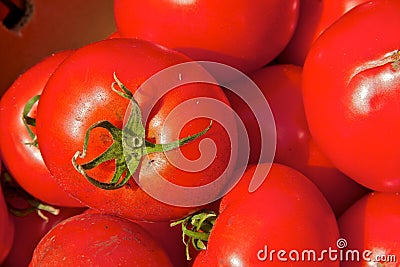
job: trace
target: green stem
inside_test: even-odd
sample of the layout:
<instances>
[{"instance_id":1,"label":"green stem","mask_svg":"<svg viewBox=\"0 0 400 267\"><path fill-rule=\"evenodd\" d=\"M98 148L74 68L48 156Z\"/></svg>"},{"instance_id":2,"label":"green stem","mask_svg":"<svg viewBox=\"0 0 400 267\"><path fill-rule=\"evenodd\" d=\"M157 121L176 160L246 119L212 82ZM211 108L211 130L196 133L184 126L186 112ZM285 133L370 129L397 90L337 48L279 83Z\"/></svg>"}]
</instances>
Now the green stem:
<instances>
[{"instance_id":1,"label":"green stem","mask_svg":"<svg viewBox=\"0 0 400 267\"><path fill-rule=\"evenodd\" d=\"M112 90L121 96L130 100L131 108L127 122L122 130L118 128L108 121L101 121L90 126L86 133L84 140L83 150L75 153L72 159L72 164L76 170L92 184L97 187L107 190L114 190L122 187L127 183L139 166L143 156L153 153L158 153L170 151L180 147L194 140L207 133L213 124L211 120L209 126L200 132L170 143L164 144L156 144L145 140L145 129L142 120L141 110L137 101L133 98L133 94L128 89L117 77L114 72L114 78L115 82L111 85ZM77 163L78 158L84 158L86 157L90 134L95 128L101 128L105 129L111 134L113 141L112 145L101 154L92 160L82 164ZM102 182L88 175L87 171L93 169L103 163L111 160L115 160L115 170L110 182ZM118 85L119 89L115 87Z\"/></svg>"},{"instance_id":2,"label":"green stem","mask_svg":"<svg viewBox=\"0 0 400 267\"><path fill-rule=\"evenodd\" d=\"M2 172L1 179L4 186L4 194L8 209L10 213L14 215L19 217L23 217L35 212L43 219L48 222L48 219L43 212L47 212L54 215L59 215L60 210L50 205L42 203L41 201L32 196L19 186L15 180L6 172ZM10 198L14 198L17 197L22 198L27 204L27 208L18 208L13 205L8 199Z\"/></svg>"},{"instance_id":3,"label":"green stem","mask_svg":"<svg viewBox=\"0 0 400 267\"><path fill-rule=\"evenodd\" d=\"M35 104L39 101L40 95L36 95L30 99L26 104L23 110L22 119L23 122L32 140L32 141L25 144L29 145L33 145L38 148L38 144L37 140L36 135L32 130L31 127L36 127L36 118L33 118L29 116L29 114L32 110Z\"/></svg>"},{"instance_id":4,"label":"green stem","mask_svg":"<svg viewBox=\"0 0 400 267\"><path fill-rule=\"evenodd\" d=\"M216 220L217 215L214 211L208 210L204 210L197 213L188 216L182 219L175 222L171 223L171 227L181 225L182 231L182 240L185 245L186 255L187 260L191 260L190 253L190 248L191 244L196 250L205 250L207 246L206 245Z\"/></svg>"}]
</instances>

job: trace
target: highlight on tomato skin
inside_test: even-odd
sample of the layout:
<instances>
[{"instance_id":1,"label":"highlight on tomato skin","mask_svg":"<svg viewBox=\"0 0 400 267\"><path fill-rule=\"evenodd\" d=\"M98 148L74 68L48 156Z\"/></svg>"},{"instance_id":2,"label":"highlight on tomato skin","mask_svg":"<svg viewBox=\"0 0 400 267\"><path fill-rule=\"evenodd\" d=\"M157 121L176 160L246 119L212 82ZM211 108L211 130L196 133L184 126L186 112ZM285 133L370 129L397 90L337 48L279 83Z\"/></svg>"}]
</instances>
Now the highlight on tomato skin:
<instances>
[{"instance_id":1,"label":"highlight on tomato skin","mask_svg":"<svg viewBox=\"0 0 400 267\"><path fill-rule=\"evenodd\" d=\"M396 1L371 1L354 8L343 16L324 32L313 45L307 57L303 72L303 94L306 116L310 131L316 143L334 166L358 183L372 190L386 192L398 192L400 188L400 166L397 161L400 157L399 149L394 149L400 146L399 138L400 130L399 124L395 123L400 117L399 105L400 91L398 66L400 37L392 34L400 25L396 13L400 11L400 3Z\"/></svg>"}]
</instances>

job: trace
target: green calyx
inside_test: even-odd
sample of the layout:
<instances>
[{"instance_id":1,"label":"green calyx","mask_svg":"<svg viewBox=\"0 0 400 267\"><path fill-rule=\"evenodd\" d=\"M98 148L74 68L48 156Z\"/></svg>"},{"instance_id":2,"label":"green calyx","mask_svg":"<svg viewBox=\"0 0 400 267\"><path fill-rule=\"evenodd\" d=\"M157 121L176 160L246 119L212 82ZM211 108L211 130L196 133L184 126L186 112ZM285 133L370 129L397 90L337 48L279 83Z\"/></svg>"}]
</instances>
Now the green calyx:
<instances>
[{"instance_id":1,"label":"green calyx","mask_svg":"<svg viewBox=\"0 0 400 267\"><path fill-rule=\"evenodd\" d=\"M205 250L209 237L214 225L217 218L217 214L213 211L209 210L204 210L197 213L184 218L175 222L171 223L171 227L181 225L182 229L182 237L186 250L186 256L187 260L191 260L190 254L189 250L191 245L197 250Z\"/></svg>"},{"instance_id":2,"label":"green calyx","mask_svg":"<svg viewBox=\"0 0 400 267\"><path fill-rule=\"evenodd\" d=\"M48 221L48 218L45 213L49 213L53 215L59 215L60 210L50 205L44 203L32 196L28 193L10 176L8 172L4 171L1 175L1 179L0 180L7 205L8 211L15 216L19 217L23 217L27 216L32 213L36 212L38 216L42 218L43 220ZM14 199L17 198L23 199L24 207L18 207L13 204L9 199Z\"/></svg>"},{"instance_id":3,"label":"green calyx","mask_svg":"<svg viewBox=\"0 0 400 267\"><path fill-rule=\"evenodd\" d=\"M32 110L35 104L39 101L40 95L36 95L29 100L28 101L24 107L22 116L22 120L32 140L31 142L26 143L26 145L32 145L36 147L38 147L38 143L37 141L36 134L32 131L31 127L36 127L36 119L32 117L29 116L29 114Z\"/></svg>"},{"instance_id":4,"label":"green calyx","mask_svg":"<svg viewBox=\"0 0 400 267\"><path fill-rule=\"evenodd\" d=\"M90 126L86 133L82 152L77 150L72 159L72 163L75 169L86 178L89 182L97 187L107 190L111 190L121 188L127 183L139 166L143 156L153 153L167 152L182 146L198 138L208 132L212 125L212 121L210 121L210 125L199 133L195 134L167 144L157 144L150 142L145 139L145 129L142 121L142 117L140 108L132 93L128 89L117 77L114 72L114 78L115 82L111 85L112 90L121 96L130 100L130 113L127 121L122 130L112 124L108 121L100 121ZM94 159L84 164L78 164L77 159L86 157L90 134L95 128L104 128L111 134L113 141L112 145L101 154ZM100 164L111 160L115 160L115 171L112 178L109 182L102 182L88 175L87 171L99 166Z\"/></svg>"}]
</instances>

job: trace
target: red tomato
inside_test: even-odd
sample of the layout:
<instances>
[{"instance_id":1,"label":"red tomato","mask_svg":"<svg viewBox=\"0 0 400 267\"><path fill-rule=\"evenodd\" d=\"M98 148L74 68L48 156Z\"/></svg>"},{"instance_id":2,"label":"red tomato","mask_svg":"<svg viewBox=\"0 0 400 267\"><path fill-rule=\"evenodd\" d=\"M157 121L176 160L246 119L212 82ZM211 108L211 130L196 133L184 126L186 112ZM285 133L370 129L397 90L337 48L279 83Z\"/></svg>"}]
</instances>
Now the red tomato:
<instances>
[{"instance_id":1,"label":"red tomato","mask_svg":"<svg viewBox=\"0 0 400 267\"><path fill-rule=\"evenodd\" d=\"M2 264L10 251L12 246L14 234L14 225L11 217L9 216L6 203L5 202L2 190L1 183L0 186L0 265ZM1 172L1 163L0 165L0 174Z\"/></svg>"},{"instance_id":2,"label":"red tomato","mask_svg":"<svg viewBox=\"0 0 400 267\"><path fill-rule=\"evenodd\" d=\"M277 136L277 145L275 155L275 159L290 158L301 158L305 160L310 139L306 120L305 120L302 102L301 90L302 68L292 65L272 65L259 70L249 75L249 77L257 86L267 100L273 114L275 120ZM261 137L259 127L266 127L268 122L262 121L258 123L251 109L251 108L260 113L266 108L256 102L250 107L238 96L231 90L226 89L225 92L233 108L245 125L249 136L250 146L250 153L249 162L254 164L259 161L264 162L268 159L259 159L261 143ZM234 87L245 86L240 84Z\"/></svg>"},{"instance_id":3,"label":"red tomato","mask_svg":"<svg viewBox=\"0 0 400 267\"><path fill-rule=\"evenodd\" d=\"M367 189L361 186L336 169L326 158L311 138L304 112L301 87L302 81L302 68L292 65L287 65L283 64L266 67L249 75L250 78L256 83L268 102L274 116L276 126L277 138L277 143L275 157L274 161L291 167L301 172L314 182L325 196L331 205L337 217L354 202L367 193ZM226 93L234 110L245 124L249 137L251 151L249 163L257 163L260 153L260 144L261 140L259 128L257 121L249 107L234 94L227 89ZM265 122L260 122L260 127L265 127ZM258 109L263 107L259 107L254 106L252 107ZM265 163L265 158L260 160Z\"/></svg>"},{"instance_id":4,"label":"red tomato","mask_svg":"<svg viewBox=\"0 0 400 267\"><path fill-rule=\"evenodd\" d=\"M322 250L334 247L339 235L338 228L335 217L329 205L323 196L313 183L300 173L284 165L274 164L264 182L253 194L248 192L249 183L255 170L255 165L249 167L240 181L221 201L220 213L217 218L209 237L207 248L194 263L193 267L206 266L295 266L340 266L338 261L330 260L327 256L319 260L305 257L302 262L301 257L304 250L314 250L317 258L321 255ZM277 253L278 250L283 250L287 254ZM298 253L299 259L296 259L295 249ZM287 258L285 263L282 259Z\"/></svg>"},{"instance_id":5,"label":"red tomato","mask_svg":"<svg viewBox=\"0 0 400 267\"><path fill-rule=\"evenodd\" d=\"M79 214L85 210L81 208L67 208L63 207L58 209L60 210L58 215L53 215L49 213L45 213L45 216L49 219L47 221L40 217L35 212L28 215L19 217L12 215L15 227L15 233L12 247L10 252L4 262L2 266L3 267L28 266L31 260L35 248L42 237L56 225L60 222L70 217Z\"/></svg>"},{"instance_id":6,"label":"red tomato","mask_svg":"<svg viewBox=\"0 0 400 267\"><path fill-rule=\"evenodd\" d=\"M180 218L199 208L168 205L153 198L139 188L132 178L123 187L113 190L105 190L91 184L71 163L75 154L83 149L86 132L95 123L106 120L118 128L122 127L124 115L128 108L129 100L114 92L111 87L114 81L113 75L114 71L123 83L134 93L141 84L152 75L172 65L190 61L187 57L160 46L136 39L108 39L79 49L61 64L51 77L44 90L38 106L37 134L39 144L45 163L55 178L67 191L90 207L136 220L167 220ZM160 175L172 183L182 186L194 187L210 183L229 170L227 165L236 148L231 148L230 136L236 133L227 133L221 125L235 125L234 117L228 114L220 123L215 122L206 134L181 148L164 153L152 153L143 158L140 170L135 174L136 180L140 180L141 185L159 182L154 178ZM220 87L201 83L178 86L161 98L155 87L142 88L137 99L143 114L149 110L149 118L146 122L146 140L158 143L168 143L200 132L210 125L210 120L206 118L196 118L197 113L214 109L207 101L200 100L195 103L195 107L174 115L178 118L183 115L189 115L191 123L182 125L178 120L166 120L172 110L186 101L190 102L201 97L221 101L228 106L228 102ZM216 147L216 156L207 167L200 171L191 172L172 165L171 158L181 159L180 154L193 161L201 156L197 145L205 138L212 140ZM77 158L77 164L82 164L96 157L112 144L112 136L104 129L99 128L91 131L88 150L85 159ZM114 174L116 164L109 160L88 171L89 175L101 182L109 182ZM208 196L217 196L223 186L222 182L209 192ZM175 74L170 79L188 78L191 73L181 75ZM150 113L148 104L160 99ZM178 198L181 196L170 192L170 198Z\"/></svg>"},{"instance_id":7,"label":"red tomato","mask_svg":"<svg viewBox=\"0 0 400 267\"><path fill-rule=\"evenodd\" d=\"M166 252L170 258L172 263L174 267L188 267L190 262L186 259L185 246L182 239L182 232L181 228L177 227L171 227L169 222L157 222L153 223L149 222L136 222L141 226L150 233L157 242Z\"/></svg>"},{"instance_id":8,"label":"red tomato","mask_svg":"<svg viewBox=\"0 0 400 267\"><path fill-rule=\"evenodd\" d=\"M299 159L296 160L292 158L292 161L293 167L300 171L316 184L331 205L336 216L339 216L352 204L370 191L370 190L359 184L354 181L337 169L325 155L321 151L319 147L315 143L311 138L309 145L307 162L302 161ZM291 162L291 159L286 158L288 163Z\"/></svg>"},{"instance_id":9,"label":"red tomato","mask_svg":"<svg viewBox=\"0 0 400 267\"><path fill-rule=\"evenodd\" d=\"M294 33L291 39L288 44L279 56L279 61L283 63L288 63L303 66L305 58L310 48L311 44L316 38L319 22L323 9L328 1L326 0L323 1L319 0L300 0L300 10L298 22ZM335 0L338 2L339 0Z\"/></svg>"},{"instance_id":10,"label":"red tomato","mask_svg":"<svg viewBox=\"0 0 400 267\"><path fill-rule=\"evenodd\" d=\"M66 0L51 1L47 2L35 0L26 1L22 0L13 0L10 2L15 2L27 16L22 19L25 23L23 27L17 27L13 29L9 29L2 24L0 28L0 62L7 62L0 66L1 77L0 82L0 96L6 90L21 73L48 55L55 52L68 49L75 49L94 41L103 39L115 30L115 26L113 14L113 0L88 0L83 2L80 0ZM19 3L25 3L24 7ZM0 6L3 6L1 1Z\"/></svg>"},{"instance_id":11,"label":"red tomato","mask_svg":"<svg viewBox=\"0 0 400 267\"><path fill-rule=\"evenodd\" d=\"M274 0L264 1L260 0L252 1L241 0L227 1L195 0L183 1L159 1L155 0L147 1L116 0L114 5L115 17L118 30L122 37L133 37L152 41L177 50L196 60L202 60L213 61L230 65L244 72L249 73L265 65L271 61L282 51L289 41L295 29L298 17L299 0Z\"/></svg>"},{"instance_id":12,"label":"red tomato","mask_svg":"<svg viewBox=\"0 0 400 267\"><path fill-rule=\"evenodd\" d=\"M306 116L312 136L323 152L337 168L359 183L374 190L395 192L400 190L400 151L396 148L400 146L400 124L394 123L400 119L400 78L398 69L400 37L392 34L400 25L400 21L396 18L400 8L400 1L374 1L358 6L346 14L321 35L312 48L305 63L303 75L303 93Z\"/></svg>"},{"instance_id":13,"label":"red tomato","mask_svg":"<svg viewBox=\"0 0 400 267\"><path fill-rule=\"evenodd\" d=\"M35 197L43 201L53 205L66 206L82 206L81 203L69 196L56 182L51 175L44 163L40 152L38 148L31 144L33 140L28 131L22 117L24 112L25 105L35 96L40 95L49 78L59 64L73 52L71 51L63 51L48 57L40 62L20 76L6 92L1 99L0 106L0 119L1 123L0 132L0 151L5 165L8 171L23 189ZM37 105L35 104L28 115L35 118ZM35 128L30 128L34 134Z\"/></svg>"},{"instance_id":14,"label":"red tomato","mask_svg":"<svg viewBox=\"0 0 400 267\"><path fill-rule=\"evenodd\" d=\"M185 246L183 242L182 235L182 229L178 227L171 227L169 222L153 222L137 221L133 221L142 227L151 234L154 239L165 251L168 255L174 267L187 267L190 262L186 259L185 250ZM99 213L99 211L92 209L86 209L85 214Z\"/></svg>"},{"instance_id":15,"label":"red tomato","mask_svg":"<svg viewBox=\"0 0 400 267\"><path fill-rule=\"evenodd\" d=\"M400 246L399 242L400 238L400 232L399 228L400 220L400 195L397 193L371 193L357 202L344 213L340 218L338 222L341 235L346 241L342 252L352 251L356 251L359 257L358 261L351 258L344 258L342 262L341 266L346 267L355 266L359 267L376 266L399 266Z\"/></svg>"},{"instance_id":16,"label":"red tomato","mask_svg":"<svg viewBox=\"0 0 400 267\"><path fill-rule=\"evenodd\" d=\"M355 7L364 3L371 1L372 0L324 0L323 6L323 10L318 25L316 32L316 36L314 40L324 31L342 16Z\"/></svg>"},{"instance_id":17,"label":"red tomato","mask_svg":"<svg viewBox=\"0 0 400 267\"><path fill-rule=\"evenodd\" d=\"M84 265L91 266L152 266L156 267L163 266L173 266L166 253L147 231L137 224L119 217L109 215L96 213L98 214L81 214L67 219L60 223L47 233L41 240L35 249L30 266L80 266Z\"/></svg>"},{"instance_id":18,"label":"red tomato","mask_svg":"<svg viewBox=\"0 0 400 267\"><path fill-rule=\"evenodd\" d=\"M356 6L371 0L302 0L300 3L300 12L298 24L291 40L279 57L279 62L295 64L302 66L313 42L332 24L344 14Z\"/></svg>"}]
</instances>

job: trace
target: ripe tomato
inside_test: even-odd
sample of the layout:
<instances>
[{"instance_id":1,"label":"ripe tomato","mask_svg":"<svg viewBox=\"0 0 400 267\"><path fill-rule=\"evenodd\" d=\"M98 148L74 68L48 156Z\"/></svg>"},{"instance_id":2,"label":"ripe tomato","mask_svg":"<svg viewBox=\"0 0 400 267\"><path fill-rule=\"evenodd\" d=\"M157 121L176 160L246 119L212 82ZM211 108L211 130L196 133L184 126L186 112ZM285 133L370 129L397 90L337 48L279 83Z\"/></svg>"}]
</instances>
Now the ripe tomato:
<instances>
[{"instance_id":1,"label":"ripe tomato","mask_svg":"<svg viewBox=\"0 0 400 267\"><path fill-rule=\"evenodd\" d=\"M268 102L275 120L277 135L277 146L274 158L279 160L286 157L301 158L305 159L309 140L310 139L302 105L301 90L302 68L297 66L280 64L269 66L259 70L249 75ZM257 112L263 112L264 107L255 103L250 107L238 96L232 90L224 90L233 108L245 125L249 136L250 146L250 152L249 163L256 164L259 160L264 163L267 159L259 159L261 138L259 127L266 127L268 122L262 121L258 123L251 109L252 108ZM237 87L245 86L240 84Z\"/></svg>"},{"instance_id":2,"label":"ripe tomato","mask_svg":"<svg viewBox=\"0 0 400 267\"><path fill-rule=\"evenodd\" d=\"M398 104L400 100L399 51L400 37L392 34L400 25L400 21L396 18L400 8L400 1L372 1L363 5L359 5L343 16L320 36L313 46L306 60L303 75L303 94L306 116L312 136L323 152L337 168L362 185L378 191L390 191L395 192L400 190L400 151L396 148L400 147L400 125L396 123L400 118L400 109Z\"/></svg>"},{"instance_id":3,"label":"ripe tomato","mask_svg":"<svg viewBox=\"0 0 400 267\"><path fill-rule=\"evenodd\" d=\"M85 264L89 266L152 266L156 267L161 266L173 266L167 254L151 236L147 231L137 224L119 217L105 214L96 213L94 214L83 214L74 216L61 222L46 234L41 240L35 249L30 266L81 266Z\"/></svg>"},{"instance_id":4,"label":"ripe tomato","mask_svg":"<svg viewBox=\"0 0 400 267\"><path fill-rule=\"evenodd\" d=\"M302 81L302 68L294 65L281 64L266 67L251 74L249 76L257 85L267 100L274 116L276 126L277 138L277 143L275 157L274 161L291 167L301 172L314 182L328 200L337 216L339 215L353 203L369 191L355 182L334 167L316 145L310 135L304 112L301 87ZM260 146L261 138L258 124L256 119L248 106L230 91L226 91L227 96L233 108L244 123L247 129L249 135L250 147L250 163L257 163L260 153ZM265 127L265 122L260 122L260 127ZM260 160L265 163L265 158ZM254 106L252 108L264 108Z\"/></svg>"},{"instance_id":5,"label":"ripe tomato","mask_svg":"<svg viewBox=\"0 0 400 267\"><path fill-rule=\"evenodd\" d=\"M0 106L0 151L5 165L8 171L23 189L33 196L43 201L53 205L66 206L83 206L80 202L68 195L56 182L51 175L44 163L40 151L36 146L32 144L34 137L30 135L26 127L30 128L34 135L36 129L26 125L23 118L24 110L28 102L35 96L40 95L49 78L59 64L73 52L70 50L51 55L28 70L18 78L6 92L1 99ZM35 119L37 104L34 104L28 115Z\"/></svg>"},{"instance_id":6,"label":"ripe tomato","mask_svg":"<svg viewBox=\"0 0 400 267\"><path fill-rule=\"evenodd\" d=\"M265 65L274 59L285 47L294 32L298 17L299 0L291 0L247 1L243 0L225 1L200 0L196 1L160 1L154 0L146 1L116 0L114 5L115 17L117 28L122 37L133 37L152 41L177 50L196 60L214 61L232 66L244 72L249 73Z\"/></svg>"},{"instance_id":7,"label":"ripe tomato","mask_svg":"<svg viewBox=\"0 0 400 267\"><path fill-rule=\"evenodd\" d=\"M62 0L45 2L36 0L13 0L8 2L13 2L22 9L21 12L26 15L21 20L23 27L18 26L9 28L4 25L4 21L0 21L0 52L0 62L7 62L0 66L0 71L2 74L0 81L0 95L9 88L18 75L48 55L55 52L70 49L75 49L92 42L103 39L115 30L115 26L113 14L113 0L88 0L83 2L79 0ZM9 15L9 11L5 10L5 16ZM3 6L2 0L0 6Z\"/></svg>"},{"instance_id":8,"label":"ripe tomato","mask_svg":"<svg viewBox=\"0 0 400 267\"><path fill-rule=\"evenodd\" d=\"M300 66L304 65L304 61L312 42L314 41L317 34L317 30L319 22L323 9L328 1L326 0L300 0L300 10L298 22L294 33L291 39L288 44L279 56L278 58L280 62L294 64Z\"/></svg>"},{"instance_id":9,"label":"ripe tomato","mask_svg":"<svg viewBox=\"0 0 400 267\"><path fill-rule=\"evenodd\" d=\"M157 242L165 251L169 256L174 267L185 267L189 266L189 262L186 258L185 253L185 246L182 239L182 232L180 228L176 227L171 227L169 222L136 222L143 228L148 231Z\"/></svg>"},{"instance_id":10,"label":"ripe tomato","mask_svg":"<svg viewBox=\"0 0 400 267\"><path fill-rule=\"evenodd\" d=\"M300 12L298 24L291 40L279 57L279 61L283 63L289 63L302 66L313 42L331 25L344 14L356 6L368 1L370 0L302 0L300 3Z\"/></svg>"},{"instance_id":11,"label":"ripe tomato","mask_svg":"<svg viewBox=\"0 0 400 267\"><path fill-rule=\"evenodd\" d=\"M48 222L34 213L24 216L19 216L11 215L15 226L15 232L13 241L13 245L9 253L2 266L3 267L26 266L30 263L35 247L47 232L60 222L72 216L79 214L85 210L82 208L71 208L63 207L59 209L59 214L55 215L48 213L44 213L48 220Z\"/></svg>"},{"instance_id":12,"label":"ripe tomato","mask_svg":"<svg viewBox=\"0 0 400 267\"><path fill-rule=\"evenodd\" d=\"M190 262L186 259L185 252L185 246L182 239L182 232L181 228L175 227L171 227L169 222L155 222L137 221L133 221L142 227L149 232L154 239L165 251L168 255L174 267L187 267ZM86 214L99 213L99 211L92 209L87 209L84 213Z\"/></svg>"},{"instance_id":13,"label":"ripe tomato","mask_svg":"<svg viewBox=\"0 0 400 267\"><path fill-rule=\"evenodd\" d=\"M400 253L400 231L398 226L400 222L400 195L397 193L385 193L373 192L358 201L341 216L338 222L341 235L347 242L343 243L347 245L342 251L358 251L360 261L344 258L341 266L345 267L356 266L398 266L400 261L399 259ZM366 258L363 258L363 252L366 252Z\"/></svg>"},{"instance_id":14,"label":"ripe tomato","mask_svg":"<svg viewBox=\"0 0 400 267\"><path fill-rule=\"evenodd\" d=\"M5 202L2 190L1 183L0 185L0 265L3 263L9 252L10 252L13 241L14 233L14 225L11 217L9 216L6 203ZM0 174L1 172L1 163L0 165Z\"/></svg>"},{"instance_id":15,"label":"ripe tomato","mask_svg":"<svg viewBox=\"0 0 400 267\"><path fill-rule=\"evenodd\" d=\"M297 171L283 165L273 164L271 169L263 184L253 193L248 193L248 187L255 169L254 165L249 167L240 181L221 201L220 212L210 233L207 245L207 250L199 255L194 262L194 267L205 266L321 266L339 266L339 262L326 257L316 260L321 256L322 250L334 247L339 234L338 228L335 217L329 205L321 193L311 181ZM304 250L315 250L315 256L311 253L309 258L300 259ZM277 252L281 250L286 253ZM286 258L286 262L281 258Z\"/></svg>"},{"instance_id":16,"label":"ripe tomato","mask_svg":"<svg viewBox=\"0 0 400 267\"><path fill-rule=\"evenodd\" d=\"M323 0L323 10L318 25L316 33L317 34L314 40L324 31L342 16L357 6L370 1L371 0Z\"/></svg>"},{"instance_id":17,"label":"ripe tomato","mask_svg":"<svg viewBox=\"0 0 400 267\"><path fill-rule=\"evenodd\" d=\"M82 48L78 50L61 64L51 77L44 90L39 103L37 118L37 133L39 145L45 162L50 171L65 190L90 207L136 220L167 220L179 218L193 211L195 207L180 207L167 204L157 200L143 191L133 179L129 179L127 183L115 190L105 190L91 184L71 161L76 159L76 164L83 164L96 157L113 144L112 136L105 129L97 128L90 133L86 158L73 158L83 149L85 136L90 127L100 121L106 120L121 129L130 100L119 95L111 88L114 82L113 73L134 93L143 82L154 74L172 65L190 61L187 57L160 46L136 39L123 39L119 38L104 40ZM228 167L231 155L233 164L236 146L231 147L231 137L235 140L235 133L227 133L222 126L235 125L234 117L228 114L219 122L215 122L206 134L180 148L164 153L153 153L144 157L139 171L134 174L141 185L161 186L155 178L160 176L174 184L187 187L194 187L207 184L230 171ZM205 98L220 101L228 106L228 101L220 87L207 84L197 83L176 87L160 98L156 85L148 86L139 90L137 101L143 113L149 114L148 120L144 119L146 126L146 141L158 143L168 143L201 132L210 125L210 120L199 115L214 108ZM215 143L215 158L203 169L199 171L186 170L174 165L171 159L182 159L181 154L188 160L196 160L201 156L198 145L205 137ZM85 173L103 183L110 182L117 168L124 164L115 165L115 161L108 160ZM186 102L192 103L196 101L190 108L174 114L174 118L189 117L190 123L167 119L173 109ZM175 73L166 80L190 79L189 75L198 75L190 72ZM220 183L209 192L207 196L217 196L224 185ZM182 197L171 192L159 191L174 199ZM155 107L151 108L151 103L156 103ZM195 197L189 194L188 198Z\"/></svg>"}]
</instances>

